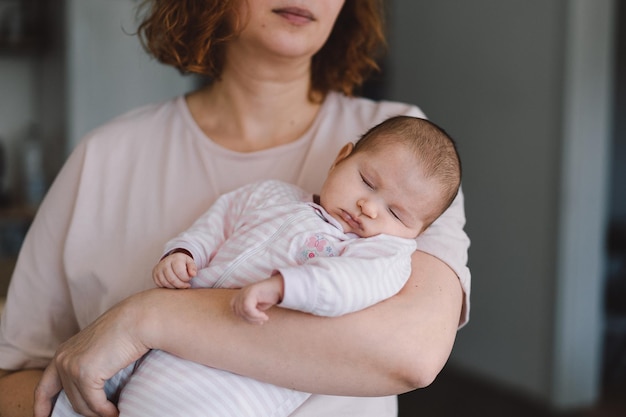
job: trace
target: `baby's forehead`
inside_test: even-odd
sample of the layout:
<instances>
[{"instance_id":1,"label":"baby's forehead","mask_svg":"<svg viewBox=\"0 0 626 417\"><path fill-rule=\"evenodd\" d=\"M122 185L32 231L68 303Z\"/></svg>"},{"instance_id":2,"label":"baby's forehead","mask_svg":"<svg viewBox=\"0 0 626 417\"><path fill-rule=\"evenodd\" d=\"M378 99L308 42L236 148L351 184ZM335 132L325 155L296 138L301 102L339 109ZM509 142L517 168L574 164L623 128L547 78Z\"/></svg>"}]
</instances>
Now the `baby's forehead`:
<instances>
[{"instance_id":1,"label":"baby's forehead","mask_svg":"<svg viewBox=\"0 0 626 417\"><path fill-rule=\"evenodd\" d=\"M414 152L398 147L374 148L370 151L364 151L361 158L361 165L373 175L378 177L380 183L385 185L388 188L396 189L405 193L414 193L421 189L423 184L427 180L427 176L419 159Z\"/></svg>"},{"instance_id":2,"label":"baby's forehead","mask_svg":"<svg viewBox=\"0 0 626 417\"><path fill-rule=\"evenodd\" d=\"M379 162L389 162L390 158L392 163L385 165L385 169L402 173L410 172L425 175L423 157L417 153L413 147L405 143L399 142L394 143L385 143L381 145L376 145L368 147L358 151L362 153L365 160L375 165Z\"/></svg>"}]
</instances>

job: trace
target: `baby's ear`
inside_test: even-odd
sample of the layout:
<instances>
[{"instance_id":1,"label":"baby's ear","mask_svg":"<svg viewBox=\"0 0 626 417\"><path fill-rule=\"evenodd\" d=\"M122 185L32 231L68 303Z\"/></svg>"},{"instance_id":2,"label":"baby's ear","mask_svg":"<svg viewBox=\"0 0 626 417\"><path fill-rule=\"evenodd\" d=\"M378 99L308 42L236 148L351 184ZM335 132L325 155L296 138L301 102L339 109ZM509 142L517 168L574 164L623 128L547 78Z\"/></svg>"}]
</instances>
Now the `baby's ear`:
<instances>
[{"instance_id":1,"label":"baby's ear","mask_svg":"<svg viewBox=\"0 0 626 417\"><path fill-rule=\"evenodd\" d=\"M353 152L354 148L354 143L350 142L348 143L342 147L335 159L331 167L331 169L333 168L340 162L349 156Z\"/></svg>"}]
</instances>

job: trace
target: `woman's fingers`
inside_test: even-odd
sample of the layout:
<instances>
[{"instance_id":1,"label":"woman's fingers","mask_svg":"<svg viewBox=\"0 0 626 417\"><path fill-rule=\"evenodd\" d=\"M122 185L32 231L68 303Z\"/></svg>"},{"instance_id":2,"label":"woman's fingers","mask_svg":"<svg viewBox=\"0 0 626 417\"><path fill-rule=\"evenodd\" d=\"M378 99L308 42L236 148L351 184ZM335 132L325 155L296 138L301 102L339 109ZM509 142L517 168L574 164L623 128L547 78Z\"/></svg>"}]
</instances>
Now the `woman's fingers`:
<instances>
[{"instance_id":1,"label":"woman's fingers","mask_svg":"<svg viewBox=\"0 0 626 417\"><path fill-rule=\"evenodd\" d=\"M34 393L34 417L48 417L52 410L52 400L62 389L61 381L54 363L52 361L44 371L41 379Z\"/></svg>"},{"instance_id":2,"label":"woman's fingers","mask_svg":"<svg viewBox=\"0 0 626 417\"><path fill-rule=\"evenodd\" d=\"M117 417L119 414L117 408L107 400L103 387L90 387L85 389L75 383L71 379L65 378L62 385L62 379L58 372L56 360L53 360L45 370L38 386L35 391L34 417L48 417L52 412L52 407L53 399L60 391L64 387L66 395L73 409L79 414L86 417Z\"/></svg>"},{"instance_id":3,"label":"woman's fingers","mask_svg":"<svg viewBox=\"0 0 626 417\"><path fill-rule=\"evenodd\" d=\"M73 338L61 345L55 356L44 372L35 392L34 417L48 417L52 410L52 399L63 389L73 409L82 416L89 417L118 417L117 408L107 400L104 390L104 380L94 376L88 366L80 365L82 359L76 344L80 345L82 342ZM80 332L77 339L80 339Z\"/></svg>"},{"instance_id":4,"label":"woman's fingers","mask_svg":"<svg viewBox=\"0 0 626 417\"><path fill-rule=\"evenodd\" d=\"M79 414L85 417L118 417L119 413L115 405L108 401L103 387L92 386L92 387L77 385L69 381L68 389L66 387L66 394L74 410Z\"/></svg>"},{"instance_id":5,"label":"woman's fingers","mask_svg":"<svg viewBox=\"0 0 626 417\"><path fill-rule=\"evenodd\" d=\"M135 308L134 302L127 299L106 312L90 325L60 345L51 363L46 369L36 390L35 401L36 417L48 417L51 407L52 399L63 387L70 402L77 412L88 417L94 416L113 417L119 415L116 407L108 400L104 391L105 382L119 371L141 357L148 349L137 337L140 311Z\"/></svg>"}]
</instances>

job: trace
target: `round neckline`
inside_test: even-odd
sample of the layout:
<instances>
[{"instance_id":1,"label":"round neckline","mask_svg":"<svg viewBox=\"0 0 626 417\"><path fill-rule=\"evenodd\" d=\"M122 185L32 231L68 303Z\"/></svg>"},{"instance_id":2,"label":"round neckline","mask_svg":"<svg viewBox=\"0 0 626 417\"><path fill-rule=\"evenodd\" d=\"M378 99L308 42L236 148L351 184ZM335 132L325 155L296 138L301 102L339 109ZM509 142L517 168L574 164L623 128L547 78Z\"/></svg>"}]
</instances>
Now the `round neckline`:
<instances>
[{"instance_id":1,"label":"round neckline","mask_svg":"<svg viewBox=\"0 0 626 417\"><path fill-rule=\"evenodd\" d=\"M229 149L217 143L209 136L204 133L193 117L187 103L185 94L177 97L177 105L185 121L189 128L194 134L194 136L201 140L204 144L215 152L218 152L224 156L240 159L258 158L266 155L270 155L274 156L278 153L289 152L296 148L306 145L313 136L313 134L319 127L327 111L329 96L334 92L329 92L322 103L318 112L310 127L297 139L288 143L260 150L249 152L242 152Z\"/></svg>"}]
</instances>

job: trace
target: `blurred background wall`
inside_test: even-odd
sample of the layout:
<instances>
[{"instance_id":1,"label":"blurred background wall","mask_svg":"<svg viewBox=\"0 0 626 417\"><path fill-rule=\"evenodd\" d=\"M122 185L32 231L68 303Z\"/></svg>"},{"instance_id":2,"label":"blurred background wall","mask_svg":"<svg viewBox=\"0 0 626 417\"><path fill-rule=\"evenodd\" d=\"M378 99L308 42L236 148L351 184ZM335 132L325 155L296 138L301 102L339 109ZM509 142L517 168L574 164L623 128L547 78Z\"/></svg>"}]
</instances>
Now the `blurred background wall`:
<instances>
[{"instance_id":1,"label":"blurred background wall","mask_svg":"<svg viewBox=\"0 0 626 417\"><path fill-rule=\"evenodd\" d=\"M625 7L612 0L388 0L390 52L383 64L386 71L376 84L376 96L415 103L456 137L463 161L468 233L471 237L470 266L473 276L471 322L459 334L450 365L558 408L584 407L597 401L609 374L618 379L626 373L618 348L626 336L624 321L607 313L606 290L611 276L619 290L626 269L620 225L626 224L626 143L624 47ZM135 0L0 0L0 17L21 4L40 24L20 26L0 41L0 138L9 158L0 182L2 194L20 195L20 144L35 135L44 151L44 178L49 183L76 142L90 129L131 108L192 90L199 81L159 65L145 55L133 33ZM14 226L27 224L33 210L4 207L0 213L0 282L7 281L21 229ZM611 305L626 305L619 297ZM607 236L613 236L612 246L607 246Z\"/></svg>"},{"instance_id":2,"label":"blurred background wall","mask_svg":"<svg viewBox=\"0 0 626 417\"><path fill-rule=\"evenodd\" d=\"M418 103L430 118L447 128L458 141L465 168L464 188L466 193L467 229L473 243L470 252L470 267L473 274L472 319L468 327L460 332L451 361L563 407L591 402L597 395L601 372L605 246L612 119L612 85L616 5L609 1L577 1L477 0L393 1L389 70L387 81L391 98ZM617 196L623 202L625 188Z\"/></svg>"}]
</instances>

